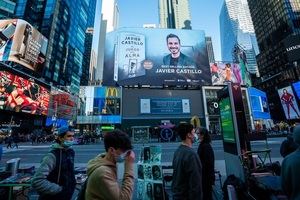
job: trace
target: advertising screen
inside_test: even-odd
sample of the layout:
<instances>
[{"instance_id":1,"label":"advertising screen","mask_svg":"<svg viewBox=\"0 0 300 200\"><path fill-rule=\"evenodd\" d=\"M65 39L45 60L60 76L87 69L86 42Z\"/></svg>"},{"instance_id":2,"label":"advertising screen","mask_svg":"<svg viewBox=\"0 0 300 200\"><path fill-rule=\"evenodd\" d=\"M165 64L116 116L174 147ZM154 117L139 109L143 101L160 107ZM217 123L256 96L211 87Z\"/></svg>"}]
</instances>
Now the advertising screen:
<instances>
[{"instance_id":1,"label":"advertising screen","mask_svg":"<svg viewBox=\"0 0 300 200\"><path fill-rule=\"evenodd\" d=\"M254 120L265 119L271 119L271 117L269 111L268 101L267 100L266 93L253 87L249 87L248 90L250 98L251 109L253 114L253 118Z\"/></svg>"},{"instance_id":2,"label":"advertising screen","mask_svg":"<svg viewBox=\"0 0 300 200\"><path fill-rule=\"evenodd\" d=\"M49 105L49 109L48 116L55 116L56 118L63 119L71 119L75 120L76 119L77 111L78 98L68 93L53 87L51 90L51 96Z\"/></svg>"},{"instance_id":3,"label":"advertising screen","mask_svg":"<svg viewBox=\"0 0 300 200\"><path fill-rule=\"evenodd\" d=\"M25 21L20 19L11 19L9 20L0 20L0 61L10 61L15 62L25 67L35 71L41 74L44 65L48 41L42 34Z\"/></svg>"},{"instance_id":4,"label":"advertising screen","mask_svg":"<svg viewBox=\"0 0 300 200\"><path fill-rule=\"evenodd\" d=\"M300 81L297 82L292 84L295 92L299 100L300 98Z\"/></svg>"},{"instance_id":5,"label":"advertising screen","mask_svg":"<svg viewBox=\"0 0 300 200\"><path fill-rule=\"evenodd\" d=\"M80 108L79 115L77 118L77 123L102 123L113 124L121 122L121 114L120 116L121 108L121 89L118 87L108 87L86 86L82 86L80 89L79 99L80 103Z\"/></svg>"},{"instance_id":6,"label":"advertising screen","mask_svg":"<svg viewBox=\"0 0 300 200\"><path fill-rule=\"evenodd\" d=\"M50 95L47 89L31 80L26 79L19 76L6 71L0 70L0 109L8 110L18 112L23 112L40 115L47 115L48 111L49 101L49 97Z\"/></svg>"},{"instance_id":7,"label":"advertising screen","mask_svg":"<svg viewBox=\"0 0 300 200\"><path fill-rule=\"evenodd\" d=\"M190 113L190 103L189 99L161 98L159 99L140 99L140 110L141 114L185 114Z\"/></svg>"},{"instance_id":8,"label":"advertising screen","mask_svg":"<svg viewBox=\"0 0 300 200\"><path fill-rule=\"evenodd\" d=\"M218 62L220 63L211 63L210 65L212 84L215 85L223 85L229 82L243 84L243 80L242 78L240 65L236 63L222 63Z\"/></svg>"},{"instance_id":9,"label":"advertising screen","mask_svg":"<svg viewBox=\"0 0 300 200\"><path fill-rule=\"evenodd\" d=\"M287 119L298 119L300 118L298 105L297 105L294 94L292 90L291 86L289 86L284 88L278 89L278 92L281 102L286 118Z\"/></svg>"},{"instance_id":10,"label":"advertising screen","mask_svg":"<svg viewBox=\"0 0 300 200\"><path fill-rule=\"evenodd\" d=\"M235 134L234 129L232 112L230 104L230 100L228 96L227 98L222 99L219 103L221 119L221 124L223 135L224 142L235 143Z\"/></svg>"},{"instance_id":11,"label":"advertising screen","mask_svg":"<svg viewBox=\"0 0 300 200\"><path fill-rule=\"evenodd\" d=\"M103 85L116 85L117 82L120 85L135 85L139 84L160 86L164 84L167 85L207 85L211 84L211 79L207 52L205 42L205 35L203 31L167 29L154 29L132 28L121 28L114 32L108 33L106 38Z\"/></svg>"}]
</instances>

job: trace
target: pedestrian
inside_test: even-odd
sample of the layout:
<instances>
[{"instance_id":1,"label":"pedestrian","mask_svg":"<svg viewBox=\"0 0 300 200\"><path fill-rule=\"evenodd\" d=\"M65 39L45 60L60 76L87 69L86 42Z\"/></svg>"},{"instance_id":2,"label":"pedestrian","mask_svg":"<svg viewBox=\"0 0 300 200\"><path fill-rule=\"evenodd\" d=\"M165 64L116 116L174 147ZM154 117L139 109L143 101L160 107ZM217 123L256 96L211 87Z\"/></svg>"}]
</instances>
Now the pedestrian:
<instances>
[{"instance_id":1,"label":"pedestrian","mask_svg":"<svg viewBox=\"0 0 300 200\"><path fill-rule=\"evenodd\" d=\"M18 144L20 139L19 138L19 134L17 133L13 136L14 148L15 146L18 150Z\"/></svg>"},{"instance_id":2,"label":"pedestrian","mask_svg":"<svg viewBox=\"0 0 300 200\"><path fill-rule=\"evenodd\" d=\"M119 130L115 130L104 134L104 144L106 153L101 154L96 157L88 162L87 170L88 180L85 195L85 200L94 200L98 199L105 200L128 200L132 198L133 189L134 185L134 165L135 155L132 149L132 145L129 136L125 133ZM118 184L117 171L117 162L120 163L124 162L124 173L122 182L122 186Z\"/></svg>"},{"instance_id":3,"label":"pedestrian","mask_svg":"<svg viewBox=\"0 0 300 200\"><path fill-rule=\"evenodd\" d=\"M287 195L289 200L299 200L300 198L300 183L298 179L299 179L300 175L300 167L299 169L300 163L300 148L298 147L299 148L285 157L282 163L281 180L281 185L283 190ZM293 137L295 142L299 145L300 145L300 125L299 125L294 128L293 133Z\"/></svg>"},{"instance_id":4,"label":"pedestrian","mask_svg":"<svg viewBox=\"0 0 300 200\"><path fill-rule=\"evenodd\" d=\"M7 149L12 148L13 148L12 145L13 139L11 135L10 134L7 138L6 136L7 148Z\"/></svg>"},{"instance_id":5,"label":"pedestrian","mask_svg":"<svg viewBox=\"0 0 300 200\"><path fill-rule=\"evenodd\" d=\"M288 134L286 139L281 143L280 149L280 153L282 157L285 157L296 150L299 146L294 140L293 135L294 134Z\"/></svg>"},{"instance_id":6,"label":"pedestrian","mask_svg":"<svg viewBox=\"0 0 300 200\"><path fill-rule=\"evenodd\" d=\"M74 160L75 152L71 147L73 144L74 136L74 132L69 129L69 127L62 127L58 129L58 133L56 143L51 146L51 151L43 157L41 164L34 175L32 182L32 186L39 194L39 200L71 200L76 184L74 168Z\"/></svg>"},{"instance_id":7,"label":"pedestrian","mask_svg":"<svg viewBox=\"0 0 300 200\"><path fill-rule=\"evenodd\" d=\"M192 125L187 123L181 123L177 128L178 135L179 135L182 141L181 145L177 149L174 154L172 165L173 167L173 179L172 184L173 200L202 200L202 170L201 163L199 157L195 151L193 150L192 145L197 139L197 135Z\"/></svg>"},{"instance_id":8,"label":"pedestrian","mask_svg":"<svg viewBox=\"0 0 300 200\"><path fill-rule=\"evenodd\" d=\"M203 200L212 200L212 187L214 184L215 180L215 176L214 169L215 169L214 164L215 161L214 156L214 152L211 145L211 139L209 133L207 129L203 127L200 127L195 130L199 137L200 141L200 143L197 152L199 156L202 166L202 178L203 196Z\"/></svg>"}]
</instances>

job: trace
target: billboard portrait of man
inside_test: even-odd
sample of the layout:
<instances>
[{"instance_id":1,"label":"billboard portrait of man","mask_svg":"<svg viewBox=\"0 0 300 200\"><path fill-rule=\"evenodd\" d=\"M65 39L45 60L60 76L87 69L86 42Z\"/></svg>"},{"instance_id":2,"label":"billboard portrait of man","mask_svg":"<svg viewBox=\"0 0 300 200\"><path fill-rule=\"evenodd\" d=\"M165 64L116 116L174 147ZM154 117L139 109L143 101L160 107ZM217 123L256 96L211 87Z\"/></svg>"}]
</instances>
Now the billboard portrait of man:
<instances>
[{"instance_id":1,"label":"billboard portrait of man","mask_svg":"<svg viewBox=\"0 0 300 200\"><path fill-rule=\"evenodd\" d=\"M169 34L166 38L167 46L170 52L171 53L163 57L163 63L164 65L177 66L195 66L195 62L189 57L184 54L180 51L181 47L181 43L180 39L177 35L173 34Z\"/></svg>"}]
</instances>

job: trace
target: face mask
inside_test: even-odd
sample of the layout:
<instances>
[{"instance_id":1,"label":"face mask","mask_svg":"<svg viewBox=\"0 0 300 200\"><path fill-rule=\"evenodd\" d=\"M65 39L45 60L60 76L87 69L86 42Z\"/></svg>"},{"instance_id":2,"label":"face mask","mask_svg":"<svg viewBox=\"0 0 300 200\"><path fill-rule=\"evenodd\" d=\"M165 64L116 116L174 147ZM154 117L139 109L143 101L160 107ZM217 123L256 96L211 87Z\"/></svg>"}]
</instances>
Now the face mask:
<instances>
[{"instance_id":1,"label":"face mask","mask_svg":"<svg viewBox=\"0 0 300 200\"><path fill-rule=\"evenodd\" d=\"M71 147L74 143L74 141L71 141L67 140L63 142L63 146L66 147Z\"/></svg>"},{"instance_id":2,"label":"face mask","mask_svg":"<svg viewBox=\"0 0 300 200\"><path fill-rule=\"evenodd\" d=\"M199 141L198 133L197 135L196 133L194 134L193 143L198 143Z\"/></svg>"},{"instance_id":3,"label":"face mask","mask_svg":"<svg viewBox=\"0 0 300 200\"><path fill-rule=\"evenodd\" d=\"M125 157L127 156L128 151L125 152L121 154L116 157L116 162L120 163L125 161Z\"/></svg>"}]
</instances>

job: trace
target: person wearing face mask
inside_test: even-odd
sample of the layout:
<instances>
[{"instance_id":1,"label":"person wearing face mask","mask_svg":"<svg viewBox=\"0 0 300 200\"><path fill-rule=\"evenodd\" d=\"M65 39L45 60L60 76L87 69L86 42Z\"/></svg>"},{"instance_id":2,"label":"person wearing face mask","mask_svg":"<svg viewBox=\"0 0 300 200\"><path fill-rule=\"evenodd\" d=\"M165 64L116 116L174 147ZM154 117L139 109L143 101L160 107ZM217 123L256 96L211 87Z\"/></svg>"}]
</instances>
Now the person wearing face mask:
<instances>
[{"instance_id":1,"label":"person wearing face mask","mask_svg":"<svg viewBox=\"0 0 300 200\"><path fill-rule=\"evenodd\" d=\"M73 144L74 137L74 133L67 127L62 127L58 129L56 141L51 147L51 151L43 157L40 167L37 169L32 181L32 186L39 194L39 200L70 200L72 197L75 188L76 182L74 170L74 160L75 152L71 147Z\"/></svg>"},{"instance_id":2,"label":"person wearing face mask","mask_svg":"<svg viewBox=\"0 0 300 200\"><path fill-rule=\"evenodd\" d=\"M207 129L203 127L198 127L200 128L196 128L195 133L199 136L200 142L197 152L199 156L202 166L202 176L203 196L203 200L212 200L212 184L213 186L215 181L214 164L214 152L210 143L211 143L211 139L209 133Z\"/></svg>"},{"instance_id":3,"label":"person wearing face mask","mask_svg":"<svg viewBox=\"0 0 300 200\"><path fill-rule=\"evenodd\" d=\"M119 130L115 130L104 135L104 144L106 153L101 154L96 157L88 162L87 170L88 178L87 187L85 193L85 200L128 200L132 199L133 190L134 184L134 165L135 155L132 149L132 145L129 136L125 133ZM117 163L124 163L124 173L121 187L118 183L117 174Z\"/></svg>"},{"instance_id":4,"label":"person wearing face mask","mask_svg":"<svg viewBox=\"0 0 300 200\"><path fill-rule=\"evenodd\" d=\"M193 125L186 123L181 123L177 128L177 132L180 137L182 141L181 145L177 149L174 154L172 165L173 169L173 179L172 184L173 200L202 200L202 168L201 163L199 157L192 147L193 144L196 140L197 136L193 127Z\"/></svg>"}]
</instances>

